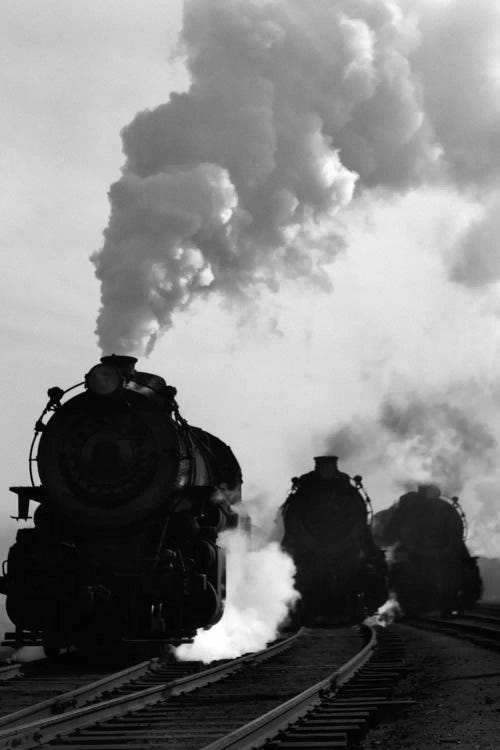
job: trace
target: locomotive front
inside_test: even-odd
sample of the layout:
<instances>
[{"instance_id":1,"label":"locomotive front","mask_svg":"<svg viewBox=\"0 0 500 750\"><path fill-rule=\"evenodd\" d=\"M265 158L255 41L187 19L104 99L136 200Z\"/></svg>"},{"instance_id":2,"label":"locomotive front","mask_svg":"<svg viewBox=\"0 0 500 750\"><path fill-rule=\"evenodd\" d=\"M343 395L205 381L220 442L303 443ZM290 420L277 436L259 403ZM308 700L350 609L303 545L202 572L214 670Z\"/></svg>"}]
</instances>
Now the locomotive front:
<instances>
[{"instance_id":1,"label":"locomotive front","mask_svg":"<svg viewBox=\"0 0 500 750\"><path fill-rule=\"evenodd\" d=\"M414 615L436 611L447 613L461 610L465 606L471 606L481 597L482 585L476 558L470 555L466 545L466 528L465 517L457 497L447 498L436 485L419 485L418 490L406 493L391 507L375 515L375 533L378 544L390 550L389 585L395 592L405 614Z\"/></svg>"},{"instance_id":2,"label":"locomotive front","mask_svg":"<svg viewBox=\"0 0 500 750\"><path fill-rule=\"evenodd\" d=\"M359 476L352 478L337 469L337 456L315 457L315 467L313 471L292 480L293 488L281 510L284 530L283 547L293 557L296 567L296 584L301 596L298 608L300 618L308 624L328 622L332 623L356 621L375 611L387 598L385 559L383 553L374 545L370 529L371 504Z\"/></svg>"},{"instance_id":3,"label":"locomotive front","mask_svg":"<svg viewBox=\"0 0 500 750\"><path fill-rule=\"evenodd\" d=\"M83 392L63 402L65 392L58 388L49 389L49 402L35 428L40 442L34 441L30 458L31 487L14 487L19 499L19 518L27 519L31 500L39 504L34 514L34 528L20 529L0 581L0 591L7 595L7 611L17 630L8 636L16 646L41 641L48 652L73 644L121 641L179 641L191 638L199 627L211 627L222 615L225 591L225 560L217 541L218 532L238 523L234 505L241 497L241 471L230 448L214 436L190 425L181 417L175 400L176 390L157 375L135 371L135 357L107 356L86 374ZM31 467L36 463L41 481L37 486Z\"/></svg>"}]
</instances>

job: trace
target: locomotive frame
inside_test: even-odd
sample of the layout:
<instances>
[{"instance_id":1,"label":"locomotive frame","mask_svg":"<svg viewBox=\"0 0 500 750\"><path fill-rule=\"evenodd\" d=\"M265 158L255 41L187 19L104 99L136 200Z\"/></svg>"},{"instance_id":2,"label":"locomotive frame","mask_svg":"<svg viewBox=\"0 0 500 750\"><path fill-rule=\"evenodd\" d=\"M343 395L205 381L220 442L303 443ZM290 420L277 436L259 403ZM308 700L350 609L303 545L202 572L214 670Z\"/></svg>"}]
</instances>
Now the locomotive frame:
<instances>
[{"instance_id":1,"label":"locomotive frame","mask_svg":"<svg viewBox=\"0 0 500 750\"><path fill-rule=\"evenodd\" d=\"M470 554L466 544L467 536L467 525L465 515L456 496L450 497L442 495L437 485L419 485L417 492L409 492L399 498L395 504L375 515L375 535L378 543L389 552L389 586L394 592L405 616L416 616L431 612L440 612L445 615L462 612L465 608L473 606L480 598L482 593L482 582L476 557Z\"/></svg>"},{"instance_id":2,"label":"locomotive frame","mask_svg":"<svg viewBox=\"0 0 500 750\"><path fill-rule=\"evenodd\" d=\"M372 514L371 501L362 484L362 477L358 475L352 478L336 469L337 456L315 457L316 470L292 480L292 489L281 510L284 528L283 548L292 556L296 566L296 585L302 597L297 606L296 617L306 625L337 624L362 621L368 614L373 614L387 599L387 571L384 553L376 547L371 536L370 526ZM321 465L332 465L332 478L322 481L320 474Z\"/></svg>"},{"instance_id":3,"label":"locomotive frame","mask_svg":"<svg viewBox=\"0 0 500 750\"><path fill-rule=\"evenodd\" d=\"M39 504L34 514L34 527L19 530L0 577L0 593L7 595L7 611L15 626L15 632L6 634L4 643L16 647L40 643L50 655L74 644L87 648L100 643L178 643L192 640L198 628L209 628L222 617L225 597L225 554L217 543L220 530L237 526L238 514L234 508L241 498L241 470L230 448L216 437L187 423L180 415L173 388L159 376L136 371L134 357L110 355L89 371L83 381L65 390L56 387L48 390L49 401L36 424L29 456L30 487L10 487L18 495L18 520L28 520L31 500ZM36 464L41 482L37 484L33 469ZM84 390L75 396L73 391L84 386Z\"/></svg>"}]
</instances>

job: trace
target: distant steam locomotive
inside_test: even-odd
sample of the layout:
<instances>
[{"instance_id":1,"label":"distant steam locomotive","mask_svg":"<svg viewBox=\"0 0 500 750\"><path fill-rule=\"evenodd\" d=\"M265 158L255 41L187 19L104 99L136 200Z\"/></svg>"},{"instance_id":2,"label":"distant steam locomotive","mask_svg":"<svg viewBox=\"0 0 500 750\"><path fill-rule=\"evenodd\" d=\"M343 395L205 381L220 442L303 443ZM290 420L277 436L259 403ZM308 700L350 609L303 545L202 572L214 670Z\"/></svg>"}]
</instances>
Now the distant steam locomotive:
<instances>
[{"instance_id":1,"label":"distant steam locomotive","mask_svg":"<svg viewBox=\"0 0 500 750\"><path fill-rule=\"evenodd\" d=\"M49 654L69 645L125 641L179 642L191 638L198 628L209 628L222 617L225 595L225 558L217 542L218 532L239 522L235 506L241 498L241 470L230 448L213 435L191 426L181 417L175 400L176 391L159 376L136 371L133 356L106 356L86 374L84 382L65 390L49 388L49 402L38 422L30 456L31 487L11 487L18 496L18 518L28 519L30 501L35 501L34 528L19 529L0 578L0 592L6 595L7 613L15 625L15 633L7 635L9 645L42 643ZM62 402L64 395L82 385L84 391ZM32 465L37 464L40 484L36 486Z\"/></svg>"},{"instance_id":2,"label":"distant steam locomotive","mask_svg":"<svg viewBox=\"0 0 500 750\"><path fill-rule=\"evenodd\" d=\"M292 490L281 509L284 532L282 546L292 557L296 566L296 586L301 595L298 610L299 619L306 624L325 623L332 624L357 621L372 613L387 599L385 554L374 545L370 529L371 507L369 498L362 488L361 477L357 476L352 479L337 469L337 456L315 457L315 470L292 480Z\"/></svg>"},{"instance_id":3,"label":"distant steam locomotive","mask_svg":"<svg viewBox=\"0 0 500 750\"><path fill-rule=\"evenodd\" d=\"M405 494L390 508L374 515L373 531L376 542L387 550L389 565L389 587L395 592L405 615L414 615L435 611L447 614L472 606L481 597L482 584L476 558L470 555L465 543L466 534L465 517L455 496L451 499L441 496L439 488L433 485L421 485L416 491Z\"/></svg>"}]
</instances>

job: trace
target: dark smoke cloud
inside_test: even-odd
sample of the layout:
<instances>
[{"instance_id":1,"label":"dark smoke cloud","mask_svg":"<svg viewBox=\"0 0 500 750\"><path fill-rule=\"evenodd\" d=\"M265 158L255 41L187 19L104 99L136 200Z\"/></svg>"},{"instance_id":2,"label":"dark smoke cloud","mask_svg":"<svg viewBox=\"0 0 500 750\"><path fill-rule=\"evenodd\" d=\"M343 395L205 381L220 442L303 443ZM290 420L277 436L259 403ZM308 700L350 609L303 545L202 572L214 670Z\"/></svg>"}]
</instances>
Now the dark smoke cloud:
<instances>
[{"instance_id":1,"label":"dark smoke cloud","mask_svg":"<svg viewBox=\"0 0 500 750\"><path fill-rule=\"evenodd\" d=\"M498 105L498 35L500 16L494 0L436 2L393 0L186 0L181 42L191 82L188 92L174 94L156 109L139 113L122 132L125 161L122 178L110 189L111 215L102 249L93 256L103 296L97 331L103 350L150 352L158 334L170 327L174 313L189 306L195 298L215 293L227 300L249 299L263 286L277 291L281 278L301 279L330 288L323 267L343 246L330 232L333 216L352 201L356 185L358 194L382 187L387 196L429 182L448 181L460 190L490 190L499 174L500 112ZM469 266L463 265L454 278L465 282Z\"/></svg>"},{"instance_id":2,"label":"dark smoke cloud","mask_svg":"<svg viewBox=\"0 0 500 750\"><path fill-rule=\"evenodd\" d=\"M419 40L414 26L392 2L335 2L320 0L306 5L298 0L260 2L245 0L186 0L182 39L192 84L186 93L172 94L168 102L151 111L141 112L122 133L126 161L122 177L110 190L111 214L103 248L93 256L103 296L98 323L99 342L104 350L145 352L153 347L156 335L171 325L173 313L188 306L195 297L215 292L232 299L247 296L262 284L276 290L282 277L302 278L328 287L322 265L340 249L337 240L317 240L317 224L351 202L358 174L365 185L385 184L403 188L415 182L436 157L419 101L418 88L407 59Z\"/></svg>"},{"instance_id":3,"label":"dark smoke cloud","mask_svg":"<svg viewBox=\"0 0 500 750\"><path fill-rule=\"evenodd\" d=\"M385 466L391 473L395 482L403 489L414 488L419 482L430 481L437 483L443 492L449 494L460 493L467 481L473 477L488 475L495 464L498 443L488 427L465 407L450 403L451 398L424 398L410 393L404 400L387 400L381 406L376 416L371 420L363 420L351 426L343 426L329 437L326 442L327 451L336 453L344 459L355 458L367 474L381 466ZM485 515L491 515L485 507Z\"/></svg>"}]
</instances>

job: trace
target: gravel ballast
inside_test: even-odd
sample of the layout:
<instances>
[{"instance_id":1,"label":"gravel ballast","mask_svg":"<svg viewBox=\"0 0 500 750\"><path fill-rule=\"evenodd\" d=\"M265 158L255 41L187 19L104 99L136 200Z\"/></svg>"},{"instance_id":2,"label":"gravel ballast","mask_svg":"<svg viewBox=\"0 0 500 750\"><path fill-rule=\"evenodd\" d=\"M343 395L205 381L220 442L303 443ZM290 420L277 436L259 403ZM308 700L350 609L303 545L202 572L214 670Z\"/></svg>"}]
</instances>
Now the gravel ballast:
<instances>
[{"instance_id":1,"label":"gravel ballast","mask_svg":"<svg viewBox=\"0 0 500 750\"><path fill-rule=\"evenodd\" d=\"M500 654L480 648L465 641L403 625L394 625L394 629L402 638L405 644L409 673L397 686L395 698L417 700L417 706L394 715L392 719L383 722L370 732L362 747L372 750L436 750L455 747L465 750L500 750Z\"/></svg>"}]
</instances>

